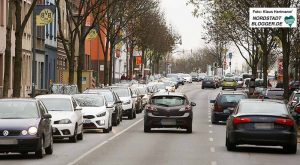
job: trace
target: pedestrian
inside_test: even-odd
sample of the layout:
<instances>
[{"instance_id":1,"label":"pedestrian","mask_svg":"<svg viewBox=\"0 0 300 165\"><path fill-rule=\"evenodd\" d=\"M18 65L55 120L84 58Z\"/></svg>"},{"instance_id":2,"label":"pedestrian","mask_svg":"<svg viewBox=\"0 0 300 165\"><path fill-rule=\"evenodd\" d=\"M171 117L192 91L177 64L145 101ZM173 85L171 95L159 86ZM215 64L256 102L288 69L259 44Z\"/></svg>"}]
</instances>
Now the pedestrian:
<instances>
[{"instance_id":1,"label":"pedestrian","mask_svg":"<svg viewBox=\"0 0 300 165\"><path fill-rule=\"evenodd\" d=\"M122 74L121 79L122 80L126 80L126 78L125 74Z\"/></svg>"}]
</instances>

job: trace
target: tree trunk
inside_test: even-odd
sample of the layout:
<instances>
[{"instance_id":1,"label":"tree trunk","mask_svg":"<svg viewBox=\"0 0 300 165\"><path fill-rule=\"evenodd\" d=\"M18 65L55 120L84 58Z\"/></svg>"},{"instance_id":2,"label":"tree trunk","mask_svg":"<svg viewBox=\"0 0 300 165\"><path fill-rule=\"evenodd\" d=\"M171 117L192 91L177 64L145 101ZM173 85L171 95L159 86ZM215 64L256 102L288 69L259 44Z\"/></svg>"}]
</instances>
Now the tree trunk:
<instances>
[{"instance_id":1,"label":"tree trunk","mask_svg":"<svg viewBox=\"0 0 300 165\"><path fill-rule=\"evenodd\" d=\"M74 52L71 52L71 56L68 56L69 68L69 84L74 84L74 79L75 65L74 56L75 58Z\"/></svg>"},{"instance_id":2,"label":"tree trunk","mask_svg":"<svg viewBox=\"0 0 300 165\"><path fill-rule=\"evenodd\" d=\"M108 55L109 43L108 39L106 39L106 43L104 51L104 85L107 85L108 83L108 79L109 75L107 74L109 74L108 63Z\"/></svg>"},{"instance_id":3,"label":"tree trunk","mask_svg":"<svg viewBox=\"0 0 300 165\"><path fill-rule=\"evenodd\" d=\"M82 38L82 36L79 40L79 55L78 60L77 75L77 84L80 94L82 91L82 74L84 67L84 62L85 58L84 60L85 52L85 39Z\"/></svg>"},{"instance_id":4,"label":"tree trunk","mask_svg":"<svg viewBox=\"0 0 300 165\"><path fill-rule=\"evenodd\" d=\"M8 19L6 27L6 41L5 56L5 60L4 77L3 92L3 96L4 98L8 97L8 91L10 83L11 69L11 36L12 22L13 4L10 0L8 10Z\"/></svg>"},{"instance_id":5,"label":"tree trunk","mask_svg":"<svg viewBox=\"0 0 300 165\"><path fill-rule=\"evenodd\" d=\"M133 41L131 41L130 44L130 49L129 47L130 51L129 68L129 77L132 78L133 72L133 48L134 50L133 45Z\"/></svg>"},{"instance_id":6,"label":"tree trunk","mask_svg":"<svg viewBox=\"0 0 300 165\"><path fill-rule=\"evenodd\" d=\"M16 9L15 13L16 21L15 42L15 54L14 71L13 90L13 97L20 97L21 93L20 91L21 89L21 84L22 66L22 43L23 31L21 28L21 6L20 2L16 1L15 0L15 5Z\"/></svg>"},{"instance_id":7,"label":"tree trunk","mask_svg":"<svg viewBox=\"0 0 300 165\"><path fill-rule=\"evenodd\" d=\"M113 84L112 83L112 75L114 74L113 71L114 54L114 43L112 40L110 43L110 49L109 47L110 51L109 54L110 58L109 65L109 76L108 74L109 81L109 85Z\"/></svg>"}]
</instances>

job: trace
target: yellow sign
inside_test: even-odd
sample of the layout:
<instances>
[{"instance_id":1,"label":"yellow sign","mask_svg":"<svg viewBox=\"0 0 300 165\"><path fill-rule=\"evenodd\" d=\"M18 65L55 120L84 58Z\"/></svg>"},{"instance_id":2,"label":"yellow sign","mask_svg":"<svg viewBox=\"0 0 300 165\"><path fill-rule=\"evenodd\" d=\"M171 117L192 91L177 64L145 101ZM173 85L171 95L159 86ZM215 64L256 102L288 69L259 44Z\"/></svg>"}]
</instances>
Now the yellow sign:
<instances>
[{"instance_id":1,"label":"yellow sign","mask_svg":"<svg viewBox=\"0 0 300 165\"><path fill-rule=\"evenodd\" d=\"M39 26L44 26L53 22L54 18L54 16L53 12L49 9L43 9L40 13L40 14L36 16L36 25Z\"/></svg>"},{"instance_id":2,"label":"yellow sign","mask_svg":"<svg viewBox=\"0 0 300 165\"><path fill-rule=\"evenodd\" d=\"M92 29L92 31L91 29L86 38L88 40L96 39L95 38L97 37L97 33L96 29Z\"/></svg>"}]
</instances>

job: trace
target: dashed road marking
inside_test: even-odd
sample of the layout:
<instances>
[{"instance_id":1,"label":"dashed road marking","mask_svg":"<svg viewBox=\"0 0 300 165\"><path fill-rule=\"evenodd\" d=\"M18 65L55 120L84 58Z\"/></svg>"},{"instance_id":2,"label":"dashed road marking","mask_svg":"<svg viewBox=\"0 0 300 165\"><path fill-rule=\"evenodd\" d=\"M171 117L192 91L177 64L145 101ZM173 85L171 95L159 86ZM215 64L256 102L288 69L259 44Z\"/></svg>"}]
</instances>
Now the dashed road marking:
<instances>
[{"instance_id":1,"label":"dashed road marking","mask_svg":"<svg viewBox=\"0 0 300 165\"><path fill-rule=\"evenodd\" d=\"M216 161L212 161L211 164L212 165L217 165L217 162Z\"/></svg>"},{"instance_id":2,"label":"dashed road marking","mask_svg":"<svg viewBox=\"0 0 300 165\"><path fill-rule=\"evenodd\" d=\"M214 132L211 130L209 130L209 133L212 134Z\"/></svg>"},{"instance_id":3,"label":"dashed road marking","mask_svg":"<svg viewBox=\"0 0 300 165\"><path fill-rule=\"evenodd\" d=\"M208 121L209 122L211 122L210 118Z\"/></svg>"},{"instance_id":4,"label":"dashed road marking","mask_svg":"<svg viewBox=\"0 0 300 165\"><path fill-rule=\"evenodd\" d=\"M213 142L213 138L209 138L209 141L212 142Z\"/></svg>"},{"instance_id":5,"label":"dashed road marking","mask_svg":"<svg viewBox=\"0 0 300 165\"><path fill-rule=\"evenodd\" d=\"M211 123L209 126L210 127L212 127Z\"/></svg>"},{"instance_id":6,"label":"dashed road marking","mask_svg":"<svg viewBox=\"0 0 300 165\"><path fill-rule=\"evenodd\" d=\"M214 147L210 147L210 150L213 154L215 152L215 148Z\"/></svg>"}]
</instances>

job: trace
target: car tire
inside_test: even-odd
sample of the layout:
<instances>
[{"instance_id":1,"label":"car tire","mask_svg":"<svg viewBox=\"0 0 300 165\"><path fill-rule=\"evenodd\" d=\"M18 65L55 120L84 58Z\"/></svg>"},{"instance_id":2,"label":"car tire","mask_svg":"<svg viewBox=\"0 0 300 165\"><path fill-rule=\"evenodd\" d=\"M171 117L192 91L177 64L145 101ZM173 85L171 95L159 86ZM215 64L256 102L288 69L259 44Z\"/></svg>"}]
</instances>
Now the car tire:
<instances>
[{"instance_id":1,"label":"car tire","mask_svg":"<svg viewBox=\"0 0 300 165\"><path fill-rule=\"evenodd\" d=\"M235 151L236 149L236 144L231 142L230 141L227 136L226 138L226 147L228 151Z\"/></svg>"},{"instance_id":2,"label":"car tire","mask_svg":"<svg viewBox=\"0 0 300 165\"><path fill-rule=\"evenodd\" d=\"M39 159L43 158L45 152L44 147L44 141L43 136L40 140L40 146L42 146L38 149L39 150L35 152L35 154L36 158L40 158Z\"/></svg>"},{"instance_id":3,"label":"car tire","mask_svg":"<svg viewBox=\"0 0 300 165\"><path fill-rule=\"evenodd\" d=\"M144 125L144 132L147 133L151 132L151 127L149 126Z\"/></svg>"},{"instance_id":4,"label":"car tire","mask_svg":"<svg viewBox=\"0 0 300 165\"><path fill-rule=\"evenodd\" d=\"M204 89L204 86L202 86L202 89Z\"/></svg>"},{"instance_id":5,"label":"car tire","mask_svg":"<svg viewBox=\"0 0 300 165\"><path fill-rule=\"evenodd\" d=\"M77 124L75 127L73 136L69 137L69 141L73 143L76 143L78 140L77 136L78 138L77 133L77 128L78 130Z\"/></svg>"},{"instance_id":6,"label":"car tire","mask_svg":"<svg viewBox=\"0 0 300 165\"><path fill-rule=\"evenodd\" d=\"M289 145L283 146L283 149L285 153L290 154L296 154L297 152L297 144L293 144L295 145Z\"/></svg>"},{"instance_id":7,"label":"car tire","mask_svg":"<svg viewBox=\"0 0 300 165\"><path fill-rule=\"evenodd\" d=\"M238 90L236 89L238 88L234 88L234 91Z\"/></svg>"},{"instance_id":8,"label":"car tire","mask_svg":"<svg viewBox=\"0 0 300 165\"><path fill-rule=\"evenodd\" d=\"M137 115L136 111L134 111L133 116L134 120L136 117L136 113Z\"/></svg>"},{"instance_id":9,"label":"car tire","mask_svg":"<svg viewBox=\"0 0 300 165\"><path fill-rule=\"evenodd\" d=\"M216 121L214 115L212 115L211 118L211 123L214 124L218 124L218 121Z\"/></svg>"},{"instance_id":10,"label":"car tire","mask_svg":"<svg viewBox=\"0 0 300 165\"><path fill-rule=\"evenodd\" d=\"M51 155L53 152L53 138L51 134L50 141L50 145L49 146L45 148L45 153L49 155Z\"/></svg>"},{"instance_id":11,"label":"car tire","mask_svg":"<svg viewBox=\"0 0 300 165\"><path fill-rule=\"evenodd\" d=\"M83 126L81 132L81 133L77 135L77 139L79 140L83 140Z\"/></svg>"},{"instance_id":12,"label":"car tire","mask_svg":"<svg viewBox=\"0 0 300 165\"><path fill-rule=\"evenodd\" d=\"M134 115L133 113L133 109L131 109L130 111L129 109L128 119L133 119Z\"/></svg>"},{"instance_id":13,"label":"car tire","mask_svg":"<svg viewBox=\"0 0 300 165\"><path fill-rule=\"evenodd\" d=\"M103 128L103 133L109 133L110 131L110 129L108 128L104 129Z\"/></svg>"},{"instance_id":14,"label":"car tire","mask_svg":"<svg viewBox=\"0 0 300 165\"><path fill-rule=\"evenodd\" d=\"M114 117L113 118L112 126L117 126L118 124L118 122L119 120L117 115Z\"/></svg>"},{"instance_id":15,"label":"car tire","mask_svg":"<svg viewBox=\"0 0 300 165\"><path fill-rule=\"evenodd\" d=\"M188 133L192 133L192 123L185 129L187 129L186 132Z\"/></svg>"}]
</instances>

